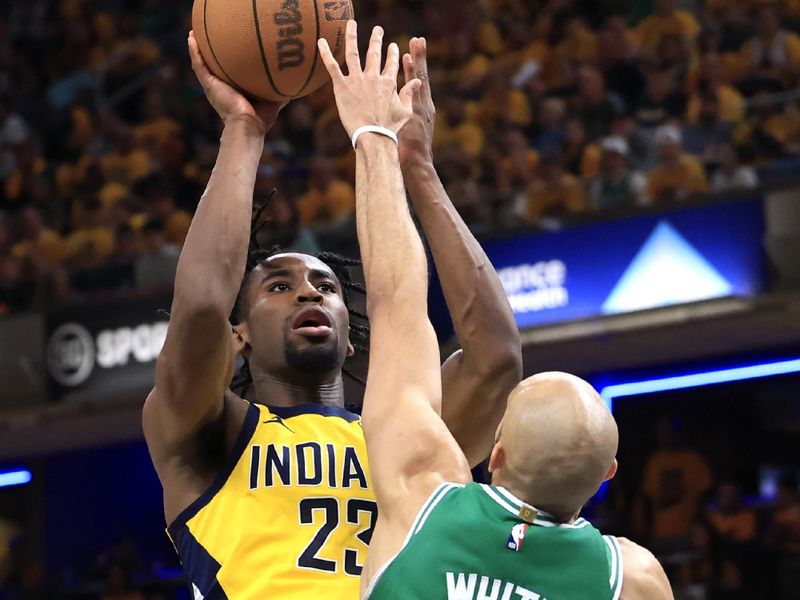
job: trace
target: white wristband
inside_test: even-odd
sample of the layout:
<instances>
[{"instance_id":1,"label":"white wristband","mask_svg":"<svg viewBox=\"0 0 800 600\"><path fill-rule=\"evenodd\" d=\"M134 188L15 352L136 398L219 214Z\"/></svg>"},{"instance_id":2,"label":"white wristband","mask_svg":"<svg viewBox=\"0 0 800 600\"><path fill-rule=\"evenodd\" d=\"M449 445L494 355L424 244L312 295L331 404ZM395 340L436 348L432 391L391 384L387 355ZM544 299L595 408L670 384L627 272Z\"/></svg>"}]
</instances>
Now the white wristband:
<instances>
[{"instance_id":1,"label":"white wristband","mask_svg":"<svg viewBox=\"0 0 800 600\"><path fill-rule=\"evenodd\" d=\"M375 125L367 125L358 128L352 135L352 144L354 149L356 149L358 140L361 135L365 133L376 133L390 138L397 144L399 143L397 135L389 129Z\"/></svg>"}]
</instances>

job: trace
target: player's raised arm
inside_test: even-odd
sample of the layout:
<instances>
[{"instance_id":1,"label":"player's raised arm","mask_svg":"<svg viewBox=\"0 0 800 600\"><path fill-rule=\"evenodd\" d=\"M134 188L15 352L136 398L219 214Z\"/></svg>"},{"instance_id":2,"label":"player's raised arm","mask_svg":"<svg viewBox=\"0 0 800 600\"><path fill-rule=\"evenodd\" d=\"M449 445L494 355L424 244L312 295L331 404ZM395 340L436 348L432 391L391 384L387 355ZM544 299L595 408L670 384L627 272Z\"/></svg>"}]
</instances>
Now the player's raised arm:
<instances>
[{"instance_id":1,"label":"player's raised arm","mask_svg":"<svg viewBox=\"0 0 800 600\"><path fill-rule=\"evenodd\" d=\"M669 581L662 566L650 551L624 538L618 538L623 560L623 582L620 600L673 600L673 595Z\"/></svg>"},{"instance_id":2,"label":"player's raised arm","mask_svg":"<svg viewBox=\"0 0 800 600\"><path fill-rule=\"evenodd\" d=\"M362 583L398 548L419 507L438 484L446 479L462 482L470 478L465 457L439 417L441 385L437 339L427 316L427 268L424 250L407 207L396 142L381 133L363 133L357 143L357 225L368 295L367 299L371 328L370 364L362 419L380 516L362 578ZM395 43L389 46L384 70L380 70L383 31L379 28L374 29L363 70L358 55L355 23L350 22L346 33L348 76L343 76L325 43L320 41L320 52L332 76L339 114L348 134L352 136L363 127L378 126L396 134L412 115L411 96L420 83L412 80L398 94L395 82L399 68L399 51Z\"/></svg>"},{"instance_id":3,"label":"player's raised arm","mask_svg":"<svg viewBox=\"0 0 800 600\"><path fill-rule=\"evenodd\" d=\"M426 40L412 37L408 54L402 58L406 82L416 78L422 82L413 99L414 116L400 134L400 155L405 184L428 241L461 349L448 358L442 367L442 417L473 466L487 458L494 442L494 433L504 412L508 395L522 377L522 364L520 338L509 302L495 270L480 245L462 219L449 198L433 164L432 147L435 108L432 98L426 58Z\"/></svg>"},{"instance_id":4,"label":"player's raised arm","mask_svg":"<svg viewBox=\"0 0 800 600\"><path fill-rule=\"evenodd\" d=\"M220 416L223 409L223 397L232 377L234 348L229 318L244 274L250 233L253 189L265 134L272 125L281 106L277 104L262 104L255 107L234 89L210 73L191 33L188 42L193 68L210 102L224 122L218 158L210 180L192 221L178 264L169 327L164 347L157 362L155 386L145 404L143 417L144 431L155 466L163 482L170 461L176 458L203 426ZM172 507L170 499L165 498L168 521L180 507Z\"/></svg>"}]
</instances>

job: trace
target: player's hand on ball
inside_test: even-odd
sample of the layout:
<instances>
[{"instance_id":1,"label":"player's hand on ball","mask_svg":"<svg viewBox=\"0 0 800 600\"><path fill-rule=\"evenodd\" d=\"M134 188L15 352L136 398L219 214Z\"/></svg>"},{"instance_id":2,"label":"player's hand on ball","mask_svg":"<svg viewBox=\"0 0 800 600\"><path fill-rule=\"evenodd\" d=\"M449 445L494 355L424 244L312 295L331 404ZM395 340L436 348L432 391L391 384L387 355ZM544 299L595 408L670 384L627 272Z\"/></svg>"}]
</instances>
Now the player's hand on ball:
<instances>
[{"instance_id":1,"label":"player's hand on ball","mask_svg":"<svg viewBox=\"0 0 800 600\"><path fill-rule=\"evenodd\" d=\"M405 81L410 82L416 79L420 81L421 85L413 95L413 117L403 129L399 136L399 148L401 162L406 163L417 160L432 162L432 146L435 117L435 108L432 98L426 55L426 38L414 38L410 40L408 53L403 56L403 65Z\"/></svg>"},{"instance_id":2,"label":"player's hand on ball","mask_svg":"<svg viewBox=\"0 0 800 600\"><path fill-rule=\"evenodd\" d=\"M397 93L397 77L399 70L399 49L395 42L389 45L383 71L381 67L383 40L383 30L380 26L373 29L365 63L362 67L357 45L357 27L354 20L347 23L345 56L349 74L344 76L325 39L320 39L318 43L321 58L332 78L338 111L345 129L350 137L360 127L370 125L382 126L396 133L413 117L412 98L422 83L415 78L410 81Z\"/></svg>"},{"instance_id":3,"label":"player's hand on ball","mask_svg":"<svg viewBox=\"0 0 800 600\"><path fill-rule=\"evenodd\" d=\"M253 104L234 88L211 73L203 59L193 32L189 32L188 45L192 67L210 103L225 123L236 118L243 118L252 119L263 135L272 127L280 111L288 102L264 102Z\"/></svg>"}]
</instances>

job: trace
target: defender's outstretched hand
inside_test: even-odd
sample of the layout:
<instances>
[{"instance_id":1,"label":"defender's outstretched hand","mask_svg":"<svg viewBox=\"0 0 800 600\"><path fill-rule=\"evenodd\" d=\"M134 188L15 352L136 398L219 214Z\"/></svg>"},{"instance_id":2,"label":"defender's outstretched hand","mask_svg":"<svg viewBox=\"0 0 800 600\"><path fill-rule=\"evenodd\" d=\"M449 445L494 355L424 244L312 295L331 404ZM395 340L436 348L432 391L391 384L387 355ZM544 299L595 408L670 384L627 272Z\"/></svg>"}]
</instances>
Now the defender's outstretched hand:
<instances>
[{"instance_id":1,"label":"defender's outstretched hand","mask_svg":"<svg viewBox=\"0 0 800 600\"><path fill-rule=\"evenodd\" d=\"M225 123L233 118L242 117L252 119L264 135L273 125L279 112L289 102L263 102L252 104L247 98L234 88L211 73L206 64L201 54L196 40L193 31L189 33L188 44L192 67L210 103Z\"/></svg>"},{"instance_id":2,"label":"defender's outstretched hand","mask_svg":"<svg viewBox=\"0 0 800 600\"><path fill-rule=\"evenodd\" d=\"M389 45L383 70L381 70L383 39L383 29L377 25L373 30L365 63L362 69L357 43L357 26L355 21L348 21L346 33L346 61L349 75L343 74L325 39L319 39L318 44L321 57L332 79L340 118L349 136L362 126L380 126L398 133L413 115L412 97L422 84L418 79L412 79L397 93L397 77L399 70L399 48L394 42Z\"/></svg>"},{"instance_id":3,"label":"defender's outstretched hand","mask_svg":"<svg viewBox=\"0 0 800 600\"><path fill-rule=\"evenodd\" d=\"M426 56L427 47L425 38L414 38L409 41L409 52L403 55L403 68L406 83L416 79L422 82L413 95L413 116L399 137L399 147L401 163L406 164L416 161L425 162L432 162L432 149L435 115L436 111L433 103Z\"/></svg>"}]
</instances>

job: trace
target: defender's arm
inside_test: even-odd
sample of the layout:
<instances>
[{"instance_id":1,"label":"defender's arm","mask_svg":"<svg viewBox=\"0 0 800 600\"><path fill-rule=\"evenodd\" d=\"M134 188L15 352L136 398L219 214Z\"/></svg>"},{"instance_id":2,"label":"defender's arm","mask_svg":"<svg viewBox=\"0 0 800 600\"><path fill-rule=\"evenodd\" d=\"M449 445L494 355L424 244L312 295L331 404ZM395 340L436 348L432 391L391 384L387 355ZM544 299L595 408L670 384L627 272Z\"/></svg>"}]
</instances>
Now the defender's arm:
<instances>
[{"instance_id":1,"label":"defender's arm","mask_svg":"<svg viewBox=\"0 0 800 600\"><path fill-rule=\"evenodd\" d=\"M392 140L375 134L366 134L358 141L356 193L357 228L368 294L367 301L371 327L370 364L362 420L380 515L362 577L362 583L399 547L415 515L433 489L443 480L462 482L470 478L467 462L439 416L441 388L437 339L427 316L427 268L424 250L407 207L397 148ZM363 125L379 125L397 132L411 115L411 94L419 82L411 82L397 95L396 84L400 53L395 44L390 45L384 70L380 73L382 30L374 29L363 72L358 55L355 22L348 23L346 52L349 75L344 78L324 41L320 43L320 52L332 77L340 116L349 136Z\"/></svg>"},{"instance_id":2,"label":"defender's arm","mask_svg":"<svg viewBox=\"0 0 800 600\"><path fill-rule=\"evenodd\" d=\"M663 568L650 551L624 538L618 538L623 559L623 585L621 593L621 600L673 600L673 595L671 587Z\"/></svg>"},{"instance_id":3,"label":"defender's arm","mask_svg":"<svg viewBox=\"0 0 800 600\"><path fill-rule=\"evenodd\" d=\"M418 77L423 83L413 99L414 116L401 133L401 163L405 184L428 241L457 336L462 348L448 358L442 367L442 417L473 466L485 459L493 447L495 431L504 412L508 395L522 378L522 363L519 333L506 295L495 270L481 247L452 204L433 165L432 146L435 109L432 99L426 59L426 43L424 38L411 38L410 50L403 59L406 82Z\"/></svg>"}]
</instances>

